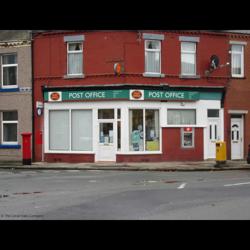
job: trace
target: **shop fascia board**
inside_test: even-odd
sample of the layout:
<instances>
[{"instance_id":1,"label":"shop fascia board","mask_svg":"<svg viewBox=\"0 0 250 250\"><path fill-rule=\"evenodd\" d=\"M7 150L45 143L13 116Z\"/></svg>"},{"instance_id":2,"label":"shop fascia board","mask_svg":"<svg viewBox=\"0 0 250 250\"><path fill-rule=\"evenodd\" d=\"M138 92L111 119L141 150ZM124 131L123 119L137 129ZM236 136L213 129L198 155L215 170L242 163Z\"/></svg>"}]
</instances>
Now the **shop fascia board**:
<instances>
[{"instance_id":1,"label":"shop fascia board","mask_svg":"<svg viewBox=\"0 0 250 250\"><path fill-rule=\"evenodd\" d=\"M57 90L70 89L75 90L80 89L78 90L89 89L98 89L117 88L121 88L119 87L126 88L132 88L136 87L154 89L163 89L168 88L175 89L173 88L193 89L203 89L218 90L218 89L222 90L226 88L223 86L200 86L194 85L196 86L190 85L171 85L167 83L154 84L148 85L150 84L136 84L132 83L130 84L115 84L95 85L86 85L82 86L76 85L53 86L46 86L46 84L42 86L43 91L44 90L50 90L54 91Z\"/></svg>"}]
</instances>

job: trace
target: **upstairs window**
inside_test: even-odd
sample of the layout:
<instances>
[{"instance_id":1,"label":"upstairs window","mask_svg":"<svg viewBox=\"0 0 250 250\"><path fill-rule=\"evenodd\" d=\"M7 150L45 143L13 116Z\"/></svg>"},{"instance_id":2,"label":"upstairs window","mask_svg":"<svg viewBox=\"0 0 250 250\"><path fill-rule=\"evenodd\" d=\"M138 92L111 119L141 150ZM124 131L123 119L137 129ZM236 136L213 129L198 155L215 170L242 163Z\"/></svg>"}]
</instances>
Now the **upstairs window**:
<instances>
[{"instance_id":1,"label":"upstairs window","mask_svg":"<svg viewBox=\"0 0 250 250\"><path fill-rule=\"evenodd\" d=\"M16 88L17 86L17 55L15 54L7 54L1 56L1 76L2 88Z\"/></svg>"},{"instance_id":2,"label":"upstairs window","mask_svg":"<svg viewBox=\"0 0 250 250\"><path fill-rule=\"evenodd\" d=\"M18 115L17 111L9 111L7 112L3 112L2 115L2 144L17 144L17 131L18 119Z\"/></svg>"},{"instance_id":3,"label":"upstairs window","mask_svg":"<svg viewBox=\"0 0 250 250\"><path fill-rule=\"evenodd\" d=\"M196 75L196 43L192 42L181 42L181 75L189 75L193 76Z\"/></svg>"},{"instance_id":4,"label":"upstairs window","mask_svg":"<svg viewBox=\"0 0 250 250\"><path fill-rule=\"evenodd\" d=\"M145 72L147 73L156 74L160 74L161 72L161 41L155 40L146 40L145 43Z\"/></svg>"},{"instance_id":5,"label":"upstairs window","mask_svg":"<svg viewBox=\"0 0 250 250\"><path fill-rule=\"evenodd\" d=\"M244 77L244 49L243 45L232 45L231 50L231 67L232 77Z\"/></svg>"},{"instance_id":6,"label":"upstairs window","mask_svg":"<svg viewBox=\"0 0 250 250\"><path fill-rule=\"evenodd\" d=\"M83 75L83 44L80 42L69 42L67 45L67 55L68 53L67 62L67 74L71 76L79 75Z\"/></svg>"}]
</instances>

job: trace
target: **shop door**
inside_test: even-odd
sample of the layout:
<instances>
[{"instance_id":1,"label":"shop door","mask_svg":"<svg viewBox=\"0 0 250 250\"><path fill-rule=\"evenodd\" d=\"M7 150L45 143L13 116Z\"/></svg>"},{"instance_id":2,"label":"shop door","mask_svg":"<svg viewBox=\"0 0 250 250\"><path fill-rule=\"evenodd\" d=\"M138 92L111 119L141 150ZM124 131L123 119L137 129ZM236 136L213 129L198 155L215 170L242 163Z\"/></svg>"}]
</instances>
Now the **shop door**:
<instances>
[{"instance_id":1,"label":"shop door","mask_svg":"<svg viewBox=\"0 0 250 250\"><path fill-rule=\"evenodd\" d=\"M220 138L219 120L217 119L209 119L208 124L208 158L212 159L216 158L216 140L217 142Z\"/></svg>"},{"instance_id":2,"label":"shop door","mask_svg":"<svg viewBox=\"0 0 250 250\"><path fill-rule=\"evenodd\" d=\"M115 121L100 121L99 123L99 127L98 132L99 130L98 141L98 148L96 156L96 161L116 161L116 146L115 144L116 140L116 136L114 122Z\"/></svg>"},{"instance_id":3,"label":"shop door","mask_svg":"<svg viewBox=\"0 0 250 250\"><path fill-rule=\"evenodd\" d=\"M243 123L241 118L231 118L231 159L234 160L239 159L243 159Z\"/></svg>"}]
</instances>

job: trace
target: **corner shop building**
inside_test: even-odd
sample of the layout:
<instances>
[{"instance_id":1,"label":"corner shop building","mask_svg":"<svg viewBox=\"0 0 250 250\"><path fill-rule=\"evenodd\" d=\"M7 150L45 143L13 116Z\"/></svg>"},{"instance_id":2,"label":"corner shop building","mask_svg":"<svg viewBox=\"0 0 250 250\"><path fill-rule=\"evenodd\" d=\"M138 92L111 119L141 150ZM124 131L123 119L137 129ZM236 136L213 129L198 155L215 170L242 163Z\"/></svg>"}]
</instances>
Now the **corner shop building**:
<instances>
[{"instance_id":1,"label":"corner shop building","mask_svg":"<svg viewBox=\"0 0 250 250\"><path fill-rule=\"evenodd\" d=\"M42 90L44 95L43 134L44 143L43 154L43 160L50 162L97 162L101 161L136 162L200 160L215 158L215 140L223 140L224 130L224 112L221 104L223 89L177 88L162 86L153 87L141 85L94 87L46 87Z\"/></svg>"}]
</instances>

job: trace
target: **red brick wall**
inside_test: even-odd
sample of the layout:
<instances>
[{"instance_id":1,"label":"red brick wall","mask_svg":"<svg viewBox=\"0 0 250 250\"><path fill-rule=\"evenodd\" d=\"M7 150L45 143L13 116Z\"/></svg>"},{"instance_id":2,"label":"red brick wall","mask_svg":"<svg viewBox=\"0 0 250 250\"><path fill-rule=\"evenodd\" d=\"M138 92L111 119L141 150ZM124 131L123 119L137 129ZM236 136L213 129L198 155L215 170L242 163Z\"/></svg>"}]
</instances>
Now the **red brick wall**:
<instances>
[{"instance_id":1,"label":"red brick wall","mask_svg":"<svg viewBox=\"0 0 250 250\"><path fill-rule=\"evenodd\" d=\"M195 147L193 148L185 149L181 147L181 128L163 128L162 133L162 154L134 155L117 155L117 162L146 162L169 161L203 161L203 128L195 128L195 136L194 134L195 142Z\"/></svg>"},{"instance_id":2,"label":"red brick wall","mask_svg":"<svg viewBox=\"0 0 250 250\"><path fill-rule=\"evenodd\" d=\"M158 85L161 83L167 83L171 85L209 86L213 87L220 86L224 86L227 82L227 72L226 68L222 68L215 71L207 78L204 71L208 69L211 55L215 54L219 56L221 63L226 63L226 59L228 55L228 45L227 36L220 34L213 34L205 32L190 32L186 31L178 32L152 31L142 31L146 33L159 33L165 35L165 39L162 43L162 52L161 56L162 64L161 70L166 76L162 78L153 78L143 77L144 69L144 41L142 38L142 33L135 31L90 31L86 32L69 32L49 34L41 34L34 37L34 109L37 101L43 101L41 86L45 85L49 87L54 86L81 86L95 84L105 85L106 84L141 84ZM179 36L195 36L200 37L200 41L197 46L197 73L202 77L199 79L180 79L180 47ZM83 43L83 65L85 78L81 79L64 79L67 69L67 47L64 41L64 36L69 35L80 35L85 34L85 40ZM34 138L36 142L37 133L43 125L43 119L34 114ZM120 61L124 66L125 72L120 76L115 76L113 69L114 63ZM41 145L35 145L35 150L34 161L41 161L42 157Z\"/></svg>"},{"instance_id":3,"label":"red brick wall","mask_svg":"<svg viewBox=\"0 0 250 250\"><path fill-rule=\"evenodd\" d=\"M231 78L230 82L228 83L227 88L225 99L225 138L227 145L227 151L228 159L231 159L231 136L230 132L231 126L230 119L230 115L228 114L228 110L248 110L248 114L244 115L244 158L246 158L248 149L248 145L250 144L250 89L250 37L245 36L241 35L232 35L228 40L239 41L244 41L248 43L245 47L244 54L245 67L244 70L245 78ZM230 49L230 45L228 43L228 50Z\"/></svg>"},{"instance_id":4,"label":"red brick wall","mask_svg":"<svg viewBox=\"0 0 250 250\"><path fill-rule=\"evenodd\" d=\"M162 131L163 151L163 155L162 159L164 160L177 161L198 161L203 160L204 156L203 155L203 128L195 128L194 131L194 139L195 141L194 148L182 148L181 145L181 128L164 128Z\"/></svg>"},{"instance_id":5,"label":"red brick wall","mask_svg":"<svg viewBox=\"0 0 250 250\"><path fill-rule=\"evenodd\" d=\"M57 162L62 162L73 163L90 162L94 162L95 155L93 154L45 154L45 162L52 162L50 163Z\"/></svg>"}]
</instances>

